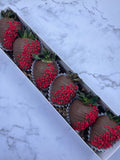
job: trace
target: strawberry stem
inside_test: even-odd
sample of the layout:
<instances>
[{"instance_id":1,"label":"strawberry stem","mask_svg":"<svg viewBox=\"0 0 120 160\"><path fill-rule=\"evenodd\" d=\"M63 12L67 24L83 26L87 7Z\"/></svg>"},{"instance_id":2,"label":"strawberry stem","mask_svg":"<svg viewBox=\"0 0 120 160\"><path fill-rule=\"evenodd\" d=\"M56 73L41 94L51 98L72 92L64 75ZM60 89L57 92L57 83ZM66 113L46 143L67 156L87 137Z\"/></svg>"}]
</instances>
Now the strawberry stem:
<instances>
[{"instance_id":1,"label":"strawberry stem","mask_svg":"<svg viewBox=\"0 0 120 160\"><path fill-rule=\"evenodd\" d=\"M110 119L114 121L119 124L120 124L120 115L118 116L114 115L110 110L107 110L106 112Z\"/></svg>"},{"instance_id":2,"label":"strawberry stem","mask_svg":"<svg viewBox=\"0 0 120 160\"><path fill-rule=\"evenodd\" d=\"M67 71L69 72L67 73L70 78L75 82L82 83L82 79L80 79L77 73L72 73L71 71Z\"/></svg>"},{"instance_id":3,"label":"strawberry stem","mask_svg":"<svg viewBox=\"0 0 120 160\"><path fill-rule=\"evenodd\" d=\"M90 105L88 104L94 105L98 105L98 102L97 104L99 97L98 96L94 96L89 92L90 93L86 93L79 91L78 91L77 95L80 100L86 105Z\"/></svg>"},{"instance_id":4,"label":"strawberry stem","mask_svg":"<svg viewBox=\"0 0 120 160\"><path fill-rule=\"evenodd\" d=\"M12 11L13 10L7 9L6 11L2 10L1 12L1 16L4 18L8 18L13 19L18 21L18 19L17 14Z\"/></svg>"},{"instance_id":5,"label":"strawberry stem","mask_svg":"<svg viewBox=\"0 0 120 160\"><path fill-rule=\"evenodd\" d=\"M31 30L27 29L25 30L23 31L25 32L21 31L23 32L19 32L19 37L22 38L28 38L33 40L38 39L37 35L34 34Z\"/></svg>"},{"instance_id":6,"label":"strawberry stem","mask_svg":"<svg viewBox=\"0 0 120 160\"><path fill-rule=\"evenodd\" d=\"M44 48L42 52L43 53L41 53L38 55L32 55L35 60L40 60L44 62L48 62L46 63L52 62L56 60L56 56L55 53L50 52L50 51L45 48Z\"/></svg>"}]
</instances>

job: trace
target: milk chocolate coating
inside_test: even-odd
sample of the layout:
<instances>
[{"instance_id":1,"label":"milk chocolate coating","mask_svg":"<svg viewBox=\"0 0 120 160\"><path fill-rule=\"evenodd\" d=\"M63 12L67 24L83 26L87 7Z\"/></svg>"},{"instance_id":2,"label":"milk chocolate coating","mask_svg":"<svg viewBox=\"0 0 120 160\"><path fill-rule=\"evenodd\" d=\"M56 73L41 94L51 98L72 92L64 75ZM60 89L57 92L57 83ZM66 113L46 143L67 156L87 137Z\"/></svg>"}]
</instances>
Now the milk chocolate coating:
<instances>
[{"instance_id":1,"label":"milk chocolate coating","mask_svg":"<svg viewBox=\"0 0 120 160\"><path fill-rule=\"evenodd\" d=\"M40 78L44 75L42 74L45 74L45 69L49 68L48 67L48 63L41 61L36 61L33 68L33 74L35 79ZM54 71L52 72L57 72L57 68L55 63L53 61L52 65L54 66Z\"/></svg>"},{"instance_id":2,"label":"milk chocolate coating","mask_svg":"<svg viewBox=\"0 0 120 160\"><path fill-rule=\"evenodd\" d=\"M3 45L3 42L4 44L3 37L5 34L5 32L9 26L9 23L6 22L9 21L13 22L14 20L7 18L3 18L1 19L0 20L0 41ZM18 25L16 26L17 30L20 30L20 26Z\"/></svg>"},{"instance_id":3,"label":"milk chocolate coating","mask_svg":"<svg viewBox=\"0 0 120 160\"><path fill-rule=\"evenodd\" d=\"M113 121L108 118L110 117L103 115L105 116L102 116L98 117L95 123L93 124L90 135L90 141L93 141L94 140L94 136L98 136L97 137L101 135L105 134L105 132L109 132L108 128L105 128L105 126L110 126L111 128L117 126L117 124Z\"/></svg>"},{"instance_id":4,"label":"milk chocolate coating","mask_svg":"<svg viewBox=\"0 0 120 160\"><path fill-rule=\"evenodd\" d=\"M19 59L17 55L20 54L21 55L24 48L24 44L25 46L29 43L35 42L34 41L34 40L26 38L19 38L17 39L16 39L13 45L13 54L17 65L18 63L19 65L19 60L18 62ZM27 41L27 42L26 43L26 41Z\"/></svg>"},{"instance_id":5,"label":"milk chocolate coating","mask_svg":"<svg viewBox=\"0 0 120 160\"><path fill-rule=\"evenodd\" d=\"M60 86L63 85L67 85L71 84L72 85L76 85L72 82L71 78L65 75L61 75L57 77L54 82L52 86L51 93L51 97L55 98L56 97L52 94L53 90L55 92L62 89L61 88ZM73 97L72 96L72 98L73 98ZM63 105L64 105L64 104L63 103Z\"/></svg>"},{"instance_id":6,"label":"milk chocolate coating","mask_svg":"<svg viewBox=\"0 0 120 160\"><path fill-rule=\"evenodd\" d=\"M70 119L71 124L75 124L74 123L79 121L81 122L84 122L85 114L85 113L89 114L88 113L94 109L90 106L88 106L82 103L80 100L76 99L75 102L74 100L70 107L69 113Z\"/></svg>"}]
</instances>

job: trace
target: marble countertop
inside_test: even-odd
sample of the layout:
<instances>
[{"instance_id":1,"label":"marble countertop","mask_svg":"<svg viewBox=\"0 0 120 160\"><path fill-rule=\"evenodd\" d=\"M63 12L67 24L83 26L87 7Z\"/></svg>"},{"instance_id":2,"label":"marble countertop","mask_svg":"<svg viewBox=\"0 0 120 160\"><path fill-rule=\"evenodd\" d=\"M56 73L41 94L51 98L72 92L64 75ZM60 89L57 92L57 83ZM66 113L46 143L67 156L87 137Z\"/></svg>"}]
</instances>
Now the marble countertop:
<instances>
[{"instance_id":1,"label":"marble countertop","mask_svg":"<svg viewBox=\"0 0 120 160\"><path fill-rule=\"evenodd\" d=\"M120 115L120 103L119 105L120 94L120 21L119 17L120 13L120 0L100 0L102 1L95 0L91 1L87 0L34 0L5 0L0 2L0 10L8 6L12 7L51 48L71 67L74 72L77 72L84 81L97 95L101 97L106 104L117 114ZM0 52L0 129L0 160L5 159L20 160L46 160L54 157L55 160L78 160L81 155L83 155L83 160L89 160L89 156L93 159L99 159L94 153L89 150L87 145L82 141L63 119L50 105L26 77L20 72L18 72L19 69L11 62L7 56ZM51 118L51 113L56 116L52 117ZM73 139L70 138L72 134Z\"/></svg>"},{"instance_id":2,"label":"marble countertop","mask_svg":"<svg viewBox=\"0 0 120 160\"><path fill-rule=\"evenodd\" d=\"M57 112L40 92L16 66L0 49L0 93L0 160L10 160L8 159L15 160L47 160L51 159L60 160L73 160L73 156L77 160L79 160L79 157L83 155L83 160L87 160L89 155L90 158L91 156L91 160L99 159L95 153L89 149L88 145L78 136L61 116Z\"/></svg>"}]
</instances>

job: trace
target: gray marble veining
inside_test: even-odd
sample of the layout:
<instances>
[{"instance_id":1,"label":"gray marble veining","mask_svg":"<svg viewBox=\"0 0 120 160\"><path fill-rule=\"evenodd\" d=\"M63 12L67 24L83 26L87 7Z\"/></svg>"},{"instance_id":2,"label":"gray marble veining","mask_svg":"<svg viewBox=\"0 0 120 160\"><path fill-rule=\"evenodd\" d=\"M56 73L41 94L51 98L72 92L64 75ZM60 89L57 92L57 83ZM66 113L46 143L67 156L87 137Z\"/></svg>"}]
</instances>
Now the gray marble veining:
<instances>
[{"instance_id":1,"label":"gray marble veining","mask_svg":"<svg viewBox=\"0 0 120 160\"><path fill-rule=\"evenodd\" d=\"M94 90L96 94L100 96L107 105L111 107L116 114L120 114L120 107L118 99L120 98L120 62L119 64L120 58L119 54L120 50L120 19L119 21L120 8L119 10L120 1L111 0L108 2L93 0L94 1L82 0L75 1L71 0L62 1L55 0L51 0L31 1L31 0L23 2L23 0L17 1L11 1L1 2L1 8L6 5L9 4L15 9L34 30L38 34L73 70L73 71L78 73L80 77L84 80L86 84Z\"/></svg>"},{"instance_id":2,"label":"gray marble veining","mask_svg":"<svg viewBox=\"0 0 120 160\"><path fill-rule=\"evenodd\" d=\"M77 160L79 160L79 156L83 156L82 160L87 160L89 155L92 159L90 160L99 159L95 153L91 151L87 145L80 138L57 112L49 103L38 90L24 75L13 63L5 54L5 53L0 50L0 94L0 154L0 160L10 160L8 159L17 160L47 160L51 159L60 160L64 160L66 159L73 160L73 156Z\"/></svg>"},{"instance_id":3,"label":"gray marble veining","mask_svg":"<svg viewBox=\"0 0 120 160\"><path fill-rule=\"evenodd\" d=\"M78 73L79 75L91 89L102 98L105 103L117 114L120 114L120 104L119 102L120 96L120 21L119 17L120 13L120 0L99 1L95 0L91 1L87 0L29 0L28 1L22 0L6 0L2 1L0 0L0 10L10 5L32 28L73 70L73 71ZM77 160L80 156L84 154L83 159L87 160L90 155L91 159L99 158L90 152L86 146L82 145L85 142L78 141L78 137L57 113L51 107L27 79L27 78L23 76L2 52L0 52L0 149L0 160L6 160L11 159L20 160L18 159L27 160L45 160L50 159L60 160L64 159L68 160L73 159ZM51 113L55 114L55 118L51 117ZM40 105L44 103L44 107ZM56 125L55 121L59 121ZM118 151L116 155L120 155ZM71 139L71 134L74 139ZM50 153L48 158L47 153Z\"/></svg>"}]
</instances>

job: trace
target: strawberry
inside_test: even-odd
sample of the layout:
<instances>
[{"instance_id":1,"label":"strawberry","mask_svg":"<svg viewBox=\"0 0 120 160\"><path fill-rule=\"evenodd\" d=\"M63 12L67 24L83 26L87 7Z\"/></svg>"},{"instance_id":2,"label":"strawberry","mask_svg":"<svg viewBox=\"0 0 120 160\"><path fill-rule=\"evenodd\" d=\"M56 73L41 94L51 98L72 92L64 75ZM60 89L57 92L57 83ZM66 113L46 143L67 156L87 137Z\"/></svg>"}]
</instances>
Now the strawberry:
<instances>
[{"instance_id":1,"label":"strawberry","mask_svg":"<svg viewBox=\"0 0 120 160\"><path fill-rule=\"evenodd\" d=\"M53 82L52 86L50 88L50 92L49 96L50 96L49 98L53 105L59 106L60 105L65 105L69 104L70 101L72 101L76 94L78 86L77 88L77 85L75 85L71 78L67 75L62 74L58 76Z\"/></svg>"},{"instance_id":2,"label":"strawberry","mask_svg":"<svg viewBox=\"0 0 120 160\"><path fill-rule=\"evenodd\" d=\"M34 38L32 32L30 32L26 30L25 31L23 35L21 35L21 38L16 39L13 46L13 53L15 61L18 66L21 70L26 70L30 68L32 64L33 60L34 61L32 57L33 54L38 55L36 54L40 54L41 46L38 40Z\"/></svg>"},{"instance_id":3,"label":"strawberry","mask_svg":"<svg viewBox=\"0 0 120 160\"><path fill-rule=\"evenodd\" d=\"M93 125L91 129L89 141L89 143L99 150L102 149L106 149L112 146L114 143L115 142L119 139L120 139L120 125L119 125L108 117L109 116L104 115L103 116L99 116L96 121Z\"/></svg>"},{"instance_id":4,"label":"strawberry","mask_svg":"<svg viewBox=\"0 0 120 160\"><path fill-rule=\"evenodd\" d=\"M1 18L0 23L0 42L2 45L3 49L5 49L11 51L13 48L13 44L15 40L19 35L19 31L21 31L22 27L19 20L17 16L12 10L8 9L5 11L1 11L2 20Z\"/></svg>"},{"instance_id":5,"label":"strawberry","mask_svg":"<svg viewBox=\"0 0 120 160\"><path fill-rule=\"evenodd\" d=\"M58 67L56 63L55 62L55 58L56 58L54 54L51 53L51 52L44 48L44 49L40 55L39 56L37 55L33 55L34 59L37 60L33 65L32 69L33 73L32 71L33 75L33 79L35 80L36 85L38 88L38 89L42 90L47 89L55 77L57 76L58 72Z\"/></svg>"},{"instance_id":6,"label":"strawberry","mask_svg":"<svg viewBox=\"0 0 120 160\"><path fill-rule=\"evenodd\" d=\"M77 100L74 100L72 104L70 105L69 114L70 121L73 128L74 129L80 131L84 130L90 125L94 123L98 115L98 111L96 106L94 105L92 106L91 104L87 105L83 104L79 99L75 99Z\"/></svg>"},{"instance_id":7,"label":"strawberry","mask_svg":"<svg viewBox=\"0 0 120 160\"><path fill-rule=\"evenodd\" d=\"M13 49L13 44L15 40L18 36L18 31L21 30L21 25L19 21L16 21L12 19L8 18L3 18L1 19L0 20L0 42L2 45L4 49L11 50Z\"/></svg>"}]
</instances>

